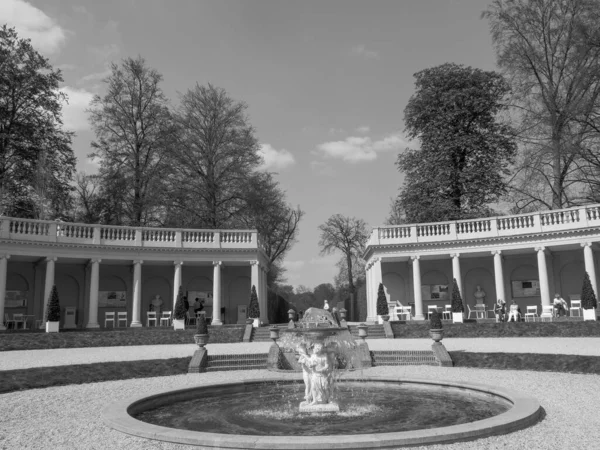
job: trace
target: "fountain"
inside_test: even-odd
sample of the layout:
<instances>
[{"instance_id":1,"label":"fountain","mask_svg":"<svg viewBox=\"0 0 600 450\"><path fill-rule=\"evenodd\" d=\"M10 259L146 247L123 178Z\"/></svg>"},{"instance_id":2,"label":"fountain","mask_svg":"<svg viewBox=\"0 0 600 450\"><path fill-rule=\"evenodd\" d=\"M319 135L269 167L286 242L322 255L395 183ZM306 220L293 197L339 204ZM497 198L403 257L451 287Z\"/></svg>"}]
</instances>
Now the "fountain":
<instances>
[{"instance_id":1,"label":"fountain","mask_svg":"<svg viewBox=\"0 0 600 450\"><path fill-rule=\"evenodd\" d=\"M393 447L471 440L496 434L502 434L530 426L539 420L541 408L537 401L502 388L437 380L414 380L402 378L379 378L365 375L362 369L371 365L368 347L364 339L355 342L344 321L336 312L310 308L298 324L291 321L287 329L271 328L271 337L274 341L269 357L271 371L297 373L294 379L279 377L241 382L204 384L200 387L147 395L110 405L104 412L105 421L110 426L123 432L152 439L221 448L316 449L332 447L350 449Z\"/></svg>"}]
</instances>

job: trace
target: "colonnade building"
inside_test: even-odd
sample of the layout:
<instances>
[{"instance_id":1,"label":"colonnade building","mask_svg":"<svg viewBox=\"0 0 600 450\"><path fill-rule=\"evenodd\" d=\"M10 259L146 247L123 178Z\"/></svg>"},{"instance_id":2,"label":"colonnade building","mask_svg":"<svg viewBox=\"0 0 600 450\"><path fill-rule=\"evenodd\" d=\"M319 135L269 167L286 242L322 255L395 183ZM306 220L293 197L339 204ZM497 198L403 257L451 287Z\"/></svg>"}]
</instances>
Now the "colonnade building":
<instances>
[{"instance_id":1,"label":"colonnade building","mask_svg":"<svg viewBox=\"0 0 600 450\"><path fill-rule=\"evenodd\" d=\"M497 299L502 298L508 304L514 299L524 313L527 305L538 305L538 315L542 305L550 305L557 292L570 304L570 300L579 298L585 272L589 274L592 286L597 296L597 251L600 238L600 204L581 207L516 215L447 222L378 227L373 230L365 252L367 288L367 321L377 321L376 305L378 284L383 283L389 301L411 306L413 319L424 320L429 305L435 305L442 308L451 302L453 279L457 280L466 311L476 303L475 293L478 285L485 294L484 301L488 310L492 309Z\"/></svg>"},{"instance_id":2,"label":"colonnade building","mask_svg":"<svg viewBox=\"0 0 600 450\"><path fill-rule=\"evenodd\" d=\"M181 285L188 298L192 315L195 298L203 299L206 313L213 325L244 323L252 284L256 287L259 301L261 320L268 324L266 274L268 261L262 242L256 230L208 230L128 227L83 224L0 217L0 319L0 329L4 329L4 319L16 313L28 316L31 323L39 325L43 320L52 286L56 284L61 306L61 326L65 325L64 310L75 308L75 328L96 328L104 326L105 312L127 312L127 325L133 327L146 326L148 310L171 311Z\"/></svg>"}]
</instances>

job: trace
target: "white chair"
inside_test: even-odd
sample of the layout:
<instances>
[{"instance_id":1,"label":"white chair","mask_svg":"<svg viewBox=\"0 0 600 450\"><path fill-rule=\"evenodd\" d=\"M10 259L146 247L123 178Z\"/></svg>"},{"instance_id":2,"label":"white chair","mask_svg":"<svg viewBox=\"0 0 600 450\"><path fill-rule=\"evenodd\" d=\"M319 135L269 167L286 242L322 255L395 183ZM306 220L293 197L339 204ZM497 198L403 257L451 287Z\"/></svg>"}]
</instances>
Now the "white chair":
<instances>
[{"instance_id":1,"label":"white chair","mask_svg":"<svg viewBox=\"0 0 600 450\"><path fill-rule=\"evenodd\" d=\"M120 327L121 322L124 322L124 327L127 327L128 318L127 317L127 313L126 311L124 312L117 312L117 327Z\"/></svg>"},{"instance_id":2,"label":"white chair","mask_svg":"<svg viewBox=\"0 0 600 450\"><path fill-rule=\"evenodd\" d=\"M161 316L160 319L160 326L163 326L163 322L165 322L165 326L170 326L171 322L171 311L163 311Z\"/></svg>"},{"instance_id":3,"label":"white chair","mask_svg":"<svg viewBox=\"0 0 600 450\"><path fill-rule=\"evenodd\" d=\"M396 313L398 317L399 320L402 320L404 317L404 320L411 320L412 318L412 310L410 306L399 306L401 307L396 307Z\"/></svg>"},{"instance_id":4,"label":"white chair","mask_svg":"<svg viewBox=\"0 0 600 450\"><path fill-rule=\"evenodd\" d=\"M553 305L542 305L542 313L540 317L541 322L542 321L546 321L544 320L549 319L549 321L552 321L554 316L555 310Z\"/></svg>"},{"instance_id":5,"label":"white chair","mask_svg":"<svg viewBox=\"0 0 600 450\"><path fill-rule=\"evenodd\" d=\"M25 323L25 318L24 318L22 313L14 313L13 316L14 328L16 329L18 328L18 324L21 324L21 326L24 330L26 326Z\"/></svg>"},{"instance_id":6,"label":"white chair","mask_svg":"<svg viewBox=\"0 0 600 450\"><path fill-rule=\"evenodd\" d=\"M536 305L531 305L527 307L525 315L525 320L526 322L530 321L534 321L535 322L538 317L538 309Z\"/></svg>"},{"instance_id":7,"label":"white chair","mask_svg":"<svg viewBox=\"0 0 600 450\"><path fill-rule=\"evenodd\" d=\"M388 308L390 317L389 320L392 321L397 321L398 319L395 308L396 306L396 302L388 302Z\"/></svg>"},{"instance_id":8,"label":"white chair","mask_svg":"<svg viewBox=\"0 0 600 450\"><path fill-rule=\"evenodd\" d=\"M114 311L112 312L105 312L105 328L107 328L107 324L108 322L112 322L113 329L115 326L115 313Z\"/></svg>"},{"instance_id":9,"label":"white chair","mask_svg":"<svg viewBox=\"0 0 600 450\"><path fill-rule=\"evenodd\" d=\"M9 318L9 317L8 313L5 313L5 317L4 324L7 329L10 328L11 323L14 329L16 326L14 320Z\"/></svg>"},{"instance_id":10,"label":"white chair","mask_svg":"<svg viewBox=\"0 0 600 450\"><path fill-rule=\"evenodd\" d=\"M477 310L475 309L471 309L470 305L467 305L468 309L468 319L471 319L471 315L474 314L476 315L476 319L477 317Z\"/></svg>"},{"instance_id":11,"label":"white chair","mask_svg":"<svg viewBox=\"0 0 600 450\"><path fill-rule=\"evenodd\" d=\"M518 305L514 304L515 305L510 305L509 313L508 317L507 322L510 322L512 317L513 319L514 317L515 322L518 322L519 320L519 316Z\"/></svg>"},{"instance_id":12,"label":"white chair","mask_svg":"<svg viewBox=\"0 0 600 450\"><path fill-rule=\"evenodd\" d=\"M486 305L484 304L476 304L475 306L475 310L477 319L483 319L487 318L487 314Z\"/></svg>"},{"instance_id":13,"label":"white chair","mask_svg":"<svg viewBox=\"0 0 600 450\"><path fill-rule=\"evenodd\" d=\"M191 315L189 311L186 311L186 321L188 325L192 325L192 321L193 321L193 325L196 325L197 323L197 317Z\"/></svg>"},{"instance_id":14,"label":"white chair","mask_svg":"<svg viewBox=\"0 0 600 450\"><path fill-rule=\"evenodd\" d=\"M437 305L428 305L427 310L427 318L429 319L431 314L435 311L437 311Z\"/></svg>"},{"instance_id":15,"label":"white chair","mask_svg":"<svg viewBox=\"0 0 600 450\"><path fill-rule=\"evenodd\" d=\"M576 312L578 313L577 315L578 317L582 317L582 311L581 300L571 300L571 306L569 309L569 313L572 318L575 315L572 313Z\"/></svg>"},{"instance_id":16,"label":"white chair","mask_svg":"<svg viewBox=\"0 0 600 450\"><path fill-rule=\"evenodd\" d=\"M452 318L452 314L451 305L447 304L446 306L445 304L445 308L442 312L442 317L449 320Z\"/></svg>"},{"instance_id":17,"label":"white chair","mask_svg":"<svg viewBox=\"0 0 600 450\"><path fill-rule=\"evenodd\" d=\"M153 322L155 327L157 326L157 321L156 312L154 311L150 311L148 312L147 313L147 325L145 326L149 327L150 326L150 322Z\"/></svg>"}]
</instances>

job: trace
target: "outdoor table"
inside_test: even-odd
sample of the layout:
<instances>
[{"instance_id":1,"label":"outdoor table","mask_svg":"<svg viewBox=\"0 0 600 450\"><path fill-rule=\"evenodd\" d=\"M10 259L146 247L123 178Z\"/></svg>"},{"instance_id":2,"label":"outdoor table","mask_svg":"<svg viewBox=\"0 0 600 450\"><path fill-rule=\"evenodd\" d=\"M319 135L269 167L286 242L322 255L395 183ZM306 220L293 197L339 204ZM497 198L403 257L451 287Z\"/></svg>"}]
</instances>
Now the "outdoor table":
<instances>
[{"instance_id":1,"label":"outdoor table","mask_svg":"<svg viewBox=\"0 0 600 450\"><path fill-rule=\"evenodd\" d=\"M24 315L26 314L22 315L23 321L23 329L27 329L27 322L31 317L32 321L35 317L35 315Z\"/></svg>"},{"instance_id":2,"label":"outdoor table","mask_svg":"<svg viewBox=\"0 0 600 450\"><path fill-rule=\"evenodd\" d=\"M486 304L476 304L475 307L476 315L478 319L480 318L484 319L487 318ZM480 316L481 313L481 318Z\"/></svg>"}]
</instances>

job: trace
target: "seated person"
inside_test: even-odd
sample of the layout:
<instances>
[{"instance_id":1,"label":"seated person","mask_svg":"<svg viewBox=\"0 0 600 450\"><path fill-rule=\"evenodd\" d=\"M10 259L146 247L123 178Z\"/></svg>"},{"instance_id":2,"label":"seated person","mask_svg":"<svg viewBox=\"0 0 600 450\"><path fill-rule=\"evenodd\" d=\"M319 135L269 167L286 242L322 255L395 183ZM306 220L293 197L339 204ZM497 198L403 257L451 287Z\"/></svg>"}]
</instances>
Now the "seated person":
<instances>
[{"instance_id":1,"label":"seated person","mask_svg":"<svg viewBox=\"0 0 600 450\"><path fill-rule=\"evenodd\" d=\"M494 310L496 315L499 316L499 321L504 321L505 319L505 315L506 311L505 306L506 302L502 299L498 299L495 306Z\"/></svg>"},{"instance_id":2,"label":"seated person","mask_svg":"<svg viewBox=\"0 0 600 450\"><path fill-rule=\"evenodd\" d=\"M510 306L509 313L507 320L508 322L512 320L513 318L516 323L520 320L521 316L521 312L519 307L514 299L513 299Z\"/></svg>"},{"instance_id":3,"label":"seated person","mask_svg":"<svg viewBox=\"0 0 600 450\"><path fill-rule=\"evenodd\" d=\"M204 308L204 300L200 301L199 297L195 299L194 308L194 312L197 316L197 313L202 311Z\"/></svg>"},{"instance_id":4,"label":"seated person","mask_svg":"<svg viewBox=\"0 0 600 450\"><path fill-rule=\"evenodd\" d=\"M556 316L566 316L568 307L567 302L559 295L561 294L556 293L553 302L554 309L556 310Z\"/></svg>"}]
</instances>

